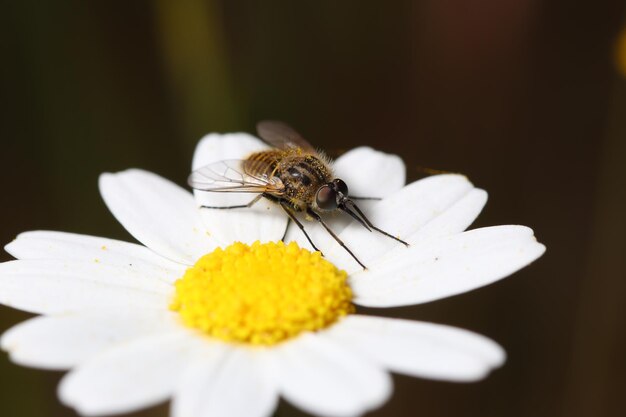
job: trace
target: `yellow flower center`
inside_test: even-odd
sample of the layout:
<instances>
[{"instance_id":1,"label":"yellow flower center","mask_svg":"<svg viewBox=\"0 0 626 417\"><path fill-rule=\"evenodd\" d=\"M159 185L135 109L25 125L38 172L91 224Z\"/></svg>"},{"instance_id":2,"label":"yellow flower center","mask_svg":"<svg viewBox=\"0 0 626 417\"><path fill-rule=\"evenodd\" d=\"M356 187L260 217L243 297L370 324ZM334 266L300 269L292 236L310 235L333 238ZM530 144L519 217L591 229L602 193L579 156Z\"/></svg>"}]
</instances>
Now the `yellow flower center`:
<instances>
[{"instance_id":1,"label":"yellow flower center","mask_svg":"<svg viewBox=\"0 0 626 417\"><path fill-rule=\"evenodd\" d=\"M225 341L259 345L273 345L306 331L315 331L329 326L345 315L353 312L352 292L346 281L347 274L322 258L320 253L302 249L294 242L263 243L256 242L251 245L235 243L223 250L219 248L204 256L175 283L175 297L170 309L179 312L183 322L190 327L198 329L211 336Z\"/></svg>"}]
</instances>

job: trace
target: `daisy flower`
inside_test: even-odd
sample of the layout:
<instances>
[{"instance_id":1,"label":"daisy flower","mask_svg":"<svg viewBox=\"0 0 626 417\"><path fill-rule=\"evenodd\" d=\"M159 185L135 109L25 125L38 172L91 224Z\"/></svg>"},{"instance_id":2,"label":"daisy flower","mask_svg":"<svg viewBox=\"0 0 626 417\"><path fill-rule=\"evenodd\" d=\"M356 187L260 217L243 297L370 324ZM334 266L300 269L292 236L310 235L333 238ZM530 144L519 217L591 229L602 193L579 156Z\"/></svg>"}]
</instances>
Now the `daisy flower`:
<instances>
[{"instance_id":1,"label":"daisy flower","mask_svg":"<svg viewBox=\"0 0 626 417\"><path fill-rule=\"evenodd\" d=\"M344 154L334 165L336 175L345 181L354 195L381 197L362 208L375 225L411 243L408 248L338 216L328 221L368 269L364 270L315 222L305 222L309 235L325 253L312 252L306 239L276 206L262 201L248 209L226 210L199 209L199 204L232 205L242 196L188 191L152 173L134 169L100 176L100 194L115 217L141 245L98 237L40 230L21 234L5 248L16 260L0 264L0 303L39 315L6 331L0 344L15 363L44 369L69 370L57 389L61 401L87 417L129 412L171 399L172 417L235 416L271 416L280 397L311 414L323 416L358 416L385 403L393 389L389 371L429 379L464 382L479 380L503 363L506 354L497 343L474 332L438 324L360 315L354 306L391 307L429 302L475 289L506 277L541 256L545 248L535 240L531 229L521 226L497 226L465 231L485 205L488 195L460 175L436 175L405 185L405 166L399 157L362 147ZM208 135L198 144L193 163L194 169L217 160L240 159L267 146L248 134Z\"/></svg>"}]
</instances>

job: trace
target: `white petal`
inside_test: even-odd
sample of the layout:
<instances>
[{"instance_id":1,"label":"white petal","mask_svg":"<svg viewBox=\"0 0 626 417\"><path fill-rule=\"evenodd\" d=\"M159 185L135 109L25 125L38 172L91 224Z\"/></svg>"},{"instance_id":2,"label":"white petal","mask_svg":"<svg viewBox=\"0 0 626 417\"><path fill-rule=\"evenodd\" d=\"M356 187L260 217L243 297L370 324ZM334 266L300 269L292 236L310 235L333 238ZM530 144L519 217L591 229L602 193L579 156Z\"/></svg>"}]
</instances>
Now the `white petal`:
<instances>
[{"instance_id":1,"label":"white petal","mask_svg":"<svg viewBox=\"0 0 626 417\"><path fill-rule=\"evenodd\" d=\"M181 277L185 270L186 266L171 261L156 254L143 246L131 243L98 237L61 232L45 231L32 231L20 234L14 241L5 246L5 250L16 258L25 260L42 259L73 260L81 261L98 262L114 266L127 267L140 271L145 275L170 283Z\"/></svg>"},{"instance_id":2,"label":"white petal","mask_svg":"<svg viewBox=\"0 0 626 417\"><path fill-rule=\"evenodd\" d=\"M60 314L86 310L97 311L130 310L151 308L162 309L167 305L172 289L171 285L137 271L130 267L121 267L92 262L51 260L18 260L0 264L0 303L15 308L35 313L48 314Z\"/></svg>"},{"instance_id":3,"label":"white petal","mask_svg":"<svg viewBox=\"0 0 626 417\"><path fill-rule=\"evenodd\" d=\"M197 354L199 347L190 333L180 332L147 337L106 351L88 361L66 375L61 381L58 394L63 403L76 409L80 414L91 416L131 412L143 408L165 401L173 393L181 374Z\"/></svg>"},{"instance_id":4,"label":"white petal","mask_svg":"<svg viewBox=\"0 0 626 417\"><path fill-rule=\"evenodd\" d=\"M413 245L395 256L386 257L367 271L358 272L351 277L351 284L356 296L355 302L361 305L376 307L388 307L424 303L469 291L489 284L505 277L527 265L543 254L545 247L536 241L532 230L523 226L498 226L478 229Z\"/></svg>"},{"instance_id":5,"label":"white petal","mask_svg":"<svg viewBox=\"0 0 626 417\"><path fill-rule=\"evenodd\" d=\"M218 416L241 417L259 417L270 416L276 407L278 399L278 392L273 382L269 377L264 364L264 352L258 349L237 348L225 350L206 355L189 366L182 378L172 403L172 417L209 417Z\"/></svg>"},{"instance_id":6,"label":"white petal","mask_svg":"<svg viewBox=\"0 0 626 417\"><path fill-rule=\"evenodd\" d=\"M367 316L351 315L322 334L369 356L374 360L392 371L418 377L461 382L478 380L483 378L493 369L502 365L505 359L505 352L498 344L483 336L462 329L430 323Z\"/></svg>"},{"instance_id":7,"label":"white petal","mask_svg":"<svg viewBox=\"0 0 626 417\"><path fill-rule=\"evenodd\" d=\"M202 218L212 237L221 245L227 245L235 241L250 243L259 240L264 242L280 240L283 236L287 225L287 217L277 205L271 203L265 199L261 199L254 206L247 208L225 210L213 209L201 209ZM211 163L223 160L246 159L251 153L270 148L254 136L242 133L224 135L212 134L205 136L198 145L195 152L192 166L194 170ZM206 192L195 190L194 194L198 205L222 207L247 204L255 198L256 194L244 193L228 193Z\"/></svg>"},{"instance_id":8,"label":"white petal","mask_svg":"<svg viewBox=\"0 0 626 417\"><path fill-rule=\"evenodd\" d=\"M356 352L348 350L327 338L312 334L305 334L272 350L272 361L276 379L282 394L288 401L310 413L322 416L355 416L377 407L386 401L391 392L392 383L389 375L373 362Z\"/></svg>"},{"instance_id":9,"label":"white petal","mask_svg":"<svg viewBox=\"0 0 626 417\"><path fill-rule=\"evenodd\" d=\"M406 241L414 245L422 244L428 240L440 237L449 236L464 231L471 225L481 212L487 201L488 196L485 190L474 188L466 194L451 206L430 220L411 235L407 237ZM393 249L385 253L385 257L389 257L400 256L402 252L406 250L405 246L397 245Z\"/></svg>"},{"instance_id":10,"label":"white petal","mask_svg":"<svg viewBox=\"0 0 626 417\"><path fill-rule=\"evenodd\" d=\"M21 365L47 369L64 370L75 366L105 349L121 343L156 333L170 330L177 326L170 312L154 310L130 314L126 311L99 313L85 313L57 316L39 316L16 325L3 334L0 343L3 349L9 352L12 361Z\"/></svg>"},{"instance_id":11,"label":"white petal","mask_svg":"<svg viewBox=\"0 0 626 417\"><path fill-rule=\"evenodd\" d=\"M386 197L396 192L405 185L406 171L404 163L399 156L378 151L368 147L358 147L347 152L336 160L333 165L335 177L340 178L348 185L350 196L365 197Z\"/></svg>"},{"instance_id":12,"label":"white petal","mask_svg":"<svg viewBox=\"0 0 626 417\"><path fill-rule=\"evenodd\" d=\"M113 174L109 173L101 174L99 184L101 194L107 206L116 218L137 240L164 257L185 264L192 264L201 256L215 249L215 242L209 239L209 233L202 223L198 209L192 195L181 187L157 175L142 170L133 169Z\"/></svg>"}]
</instances>

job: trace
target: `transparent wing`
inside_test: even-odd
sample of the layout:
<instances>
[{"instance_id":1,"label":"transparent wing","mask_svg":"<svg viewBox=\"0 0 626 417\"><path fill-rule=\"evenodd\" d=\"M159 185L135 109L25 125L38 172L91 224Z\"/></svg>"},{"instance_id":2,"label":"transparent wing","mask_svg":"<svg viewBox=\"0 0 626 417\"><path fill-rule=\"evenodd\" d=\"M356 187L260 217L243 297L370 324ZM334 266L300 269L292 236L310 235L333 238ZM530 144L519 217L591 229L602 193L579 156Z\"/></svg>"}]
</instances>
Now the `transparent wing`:
<instances>
[{"instance_id":1,"label":"transparent wing","mask_svg":"<svg viewBox=\"0 0 626 417\"><path fill-rule=\"evenodd\" d=\"M276 121L262 121L257 124L257 131L260 137L269 144L277 148L287 150L287 149L300 148L305 151L313 153L316 153L315 148L290 126L282 122Z\"/></svg>"},{"instance_id":2,"label":"transparent wing","mask_svg":"<svg viewBox=\"0 0 626 417\"><path fill-rule=\"evenodd\" d=\"M192 172L188 179L188 183L192 188L203 191L218 192L237 192L281 194L284 188L280 179L271 175L273 171L269 164L258 161L236 160L226 160L215 162L200 168Z\"/></svg>"}]
</instances>

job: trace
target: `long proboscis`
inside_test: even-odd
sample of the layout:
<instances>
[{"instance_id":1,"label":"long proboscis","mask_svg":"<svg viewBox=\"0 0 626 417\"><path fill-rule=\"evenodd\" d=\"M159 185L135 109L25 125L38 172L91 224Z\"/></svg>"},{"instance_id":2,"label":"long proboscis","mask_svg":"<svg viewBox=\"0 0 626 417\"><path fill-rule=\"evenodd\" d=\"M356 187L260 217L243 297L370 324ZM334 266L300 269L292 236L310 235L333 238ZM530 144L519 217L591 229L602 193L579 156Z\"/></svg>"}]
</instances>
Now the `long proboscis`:
<instances>
[{"instance_id":1,"label":"long proboscis","mask_svg":"<svg viewBox=\"0 0 626 417\"><path fill-rule=\"evenodd\" d=\"M365 227L368 231L372 232L372 229L409 247L409 244L401 239L398 238L373 225L372 223L359 208L353 201L346 197L343 202L338 207L343 211L347 213Z\"/></svg>"},{"instance_id":2,"label":"long proboscis","mask_svg":"<svg viewBox=\"0 0 626 417\"><path fill-rule=\"evenodd\" d=\"M354 219L358 221L361 225L371 232L372 230L367 224L365 220L355 211L353 207L355 207L354 203L350 200L346 198L346 199L342 204L338 206L340 209L348 214Z\"/></svg>"}]
</instances>

